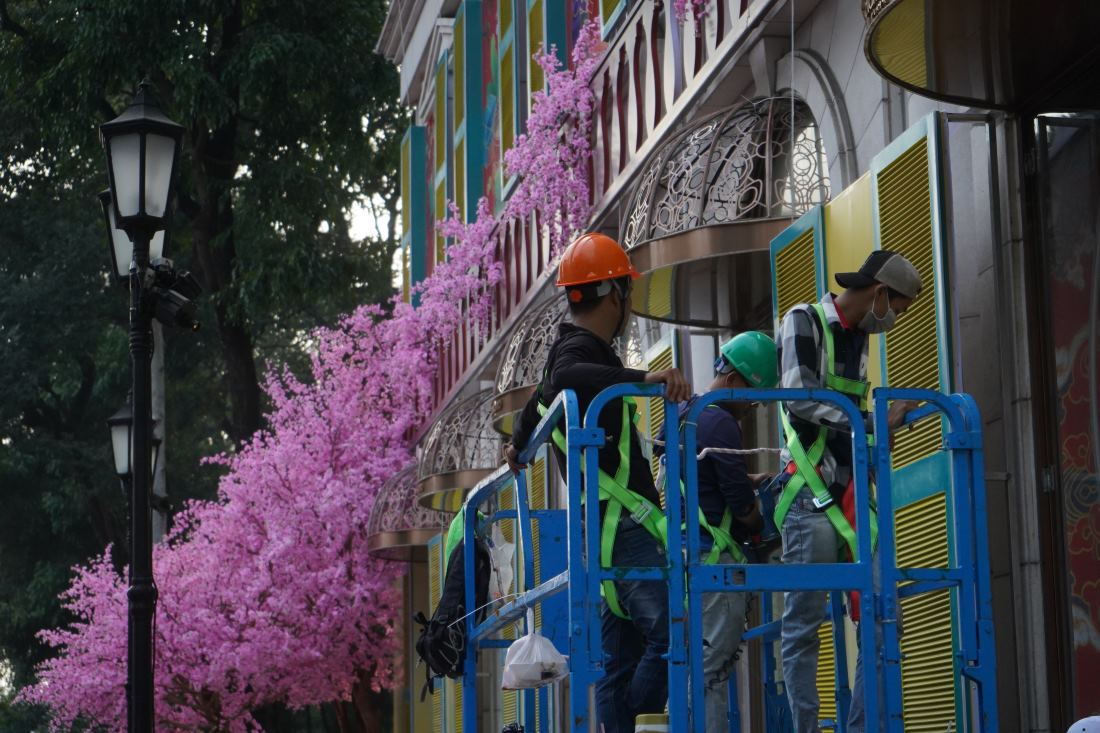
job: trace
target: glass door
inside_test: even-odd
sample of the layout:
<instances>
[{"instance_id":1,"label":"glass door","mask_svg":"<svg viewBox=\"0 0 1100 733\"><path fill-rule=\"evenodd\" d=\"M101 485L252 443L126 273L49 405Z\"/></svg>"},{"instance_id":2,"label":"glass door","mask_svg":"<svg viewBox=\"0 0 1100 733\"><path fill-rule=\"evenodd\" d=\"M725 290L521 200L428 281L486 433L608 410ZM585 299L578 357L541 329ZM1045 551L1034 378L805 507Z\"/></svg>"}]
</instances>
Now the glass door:
<instances>
[{"instance_id":1,"label":"glass door","mask_svg":"<svg viewBox=\"0 0 1100 733\"><path fill-rule=\"evenodd\" d=\"M1052 476L1061 503L1061 569L1070 634L1068 656L1072 682L1070 720L1100 713L1096 684L1100 677L1100 369L1100 123L1100 114L1053 114L1036 117L1036 126L1042 226L1042 256L1045 266L1047 364L1051 367L1047 395L1053 402L1052 412L1058 476Z\"/></svg>"}]
</instances>

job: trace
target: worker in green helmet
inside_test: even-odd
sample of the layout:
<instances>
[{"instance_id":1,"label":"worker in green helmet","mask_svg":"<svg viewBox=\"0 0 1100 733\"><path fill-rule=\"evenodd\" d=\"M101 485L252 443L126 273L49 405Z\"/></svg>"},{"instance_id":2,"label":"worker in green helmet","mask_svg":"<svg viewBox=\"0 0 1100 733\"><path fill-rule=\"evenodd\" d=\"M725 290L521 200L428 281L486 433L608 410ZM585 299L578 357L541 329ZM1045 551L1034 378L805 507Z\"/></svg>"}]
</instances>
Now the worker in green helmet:
<instances>
[{"instance_id":1,"label":"worker in green helmet","mask_svg":"<svg viewBox=\"0 0 1100 733\"><path fill-rule=\"evenodd\" d=\"M756 405L750 401L711 403L697 418L697 451L706 455L698 461L698 488L699 506L708 523L728 533L736 543L745 543L764 526L755 495L755 487L766 476L750 474L743 455L723 451L744 449L740 421L750 416ZM745 625L748 593L719 592L703 594L703 659L706 733L728 733L729 679L738 657ZM739 334L721 345L715 364L715 376L708 390L757 388L772 389L778 382L776 342L761 332L751 331ZM721 563L745 562L744 555L735 556L723 550L717 561ZM699 397L694 397L679 410L682 422ZM712 537L704 531L700 537L706 551Z\"/></svg>"}]
</instances>

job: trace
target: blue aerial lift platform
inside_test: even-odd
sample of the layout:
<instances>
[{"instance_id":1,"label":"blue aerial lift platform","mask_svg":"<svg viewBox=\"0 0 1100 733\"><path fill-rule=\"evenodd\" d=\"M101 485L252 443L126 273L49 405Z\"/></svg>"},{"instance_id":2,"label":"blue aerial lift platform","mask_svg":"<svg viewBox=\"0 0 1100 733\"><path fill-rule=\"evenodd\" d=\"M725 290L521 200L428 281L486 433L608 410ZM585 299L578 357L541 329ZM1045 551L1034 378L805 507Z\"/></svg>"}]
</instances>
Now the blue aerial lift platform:
<instances>
[{"instance_id":1,"label":"blue aerial lift platform","mask_svg":"<svg viewBox=\"0 0 1100 733\"><path fill-rule=\"evenodd\" d=\"M597 480L598 449L605 443L597 418L608 403L622 397L662 397L663 386L617 385L598 394L582 419L574 393L564 390L550 407L519 459L529 463L560 421L568 443L564 475L568 498L564 509L530 509L523 475L514 478L505 466L480 483L466 498L465 534L468 538L496 521L515 519L520 542L524 584L517 596L476 624L474 614L465 618L468 642L463 677L463 731L483 731L478 719L476 656L480 649L506 648L512 641L498 638L500 630L525 618L527 609L565 599L565 627L549 636L568 658L567 709L557 729L574 733L597 731L594 712L594 684L603 674L600 582L605 579L650 579L669 583L669 730L673 733L704 733L705 721L690 710L703 710L701 596L704 592L762 592L766 608L772 591L817 590L830 592L829 616L838 642L843 632L842 591L858 591L861 619L875 619L882 632L877 644L875 624L859 624L860 647L867 650L864 699L868 732L880 730L880 715L889 733L903 732L902 665L898 611L900 598L948 590L955 599L952 635L957 644L954 662L967 704L966 720L956 728L991 733L998 730L994 649L981 423L978 409L970 395L881 387L873 395L875 449L869 447L862 417L850 399L830 390L719 390L705 394L693 406L681 428L676 420L665 420L666 475L684 477L684 501L666 501L669 527L686 526L687 532L669 532L666 568L599 568L600 523ZM832 403L848 415L852 430L857 537L870 537L871 476L876 486L878 533L877 554L868 542L859 541L855 562L805 565L759 564L704 565L700 552L695 422L708 404L724 401L776 402L806 400ZM927 418L943 422L943 448L949 457L951 481L946 493L954 529L948 567L897 567L890 445L886 414L892 400L913 400L924 404L907 416L907 424ZM766 655L762 678L765 688L765 729L770 733L789 731L781 684L777 684L775 662ZM549 536L564 537L565 557L543 556L541 584L533 585L532 520ZM546 690L528 690L524 724L527 731L550 731ZM844 644L837 643L836 679L838 709L834 730L843 733L849 699ZM513 484L516 508L479 515L478 509ZM466 608L474 608L474 543L465 542ZM746 638L776 639L779 633L778 620L747 630ZM731 730L745 714L731 708ZM676 404L665 402L666 414L675 414ZM873 582L875 562L882 582ZM543 553L554 544L543 541Z\"/></svg>"}]
</instances>

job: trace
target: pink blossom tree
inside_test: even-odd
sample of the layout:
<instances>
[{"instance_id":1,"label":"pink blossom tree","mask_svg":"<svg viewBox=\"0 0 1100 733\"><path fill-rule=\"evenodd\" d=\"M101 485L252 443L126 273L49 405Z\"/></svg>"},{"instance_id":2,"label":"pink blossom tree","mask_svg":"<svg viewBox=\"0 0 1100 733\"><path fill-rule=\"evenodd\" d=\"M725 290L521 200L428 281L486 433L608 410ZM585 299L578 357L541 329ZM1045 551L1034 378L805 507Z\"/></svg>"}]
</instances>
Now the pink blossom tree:
<instances>
[{"instance_id":1,"label":"pink blossom tree","mask_svg":"<svg viewBox=\"0 0 1100 733\"><path fill-rule=\"evenodd\" d=\"M561 67L553 45L548 52L540 47L534 57L544 72L546 87L533 95L533 105L526 132L518 136L514 147L505 154L504 165L509 175L517 176L520 182L505 206L504 218L522 220L533 216L539 225L546 228L552 254L560 252L574 234L584 227L591 213L591 198L588 170L591 153L591 133L595 102L591 81L599 63L602 47L598 22L593 19L583 26L574 46L571 65Z\"/></svg>"},{"instance_id":2,"label":"pink blossom tree","mask_svg":"<svg viewBox=\"0 0 1100 733\"><path fill-rule=\"evenodd\" d=\"M211 459L227 467L216 501L191 503L179 517L168 541L155 549L154 571L160 587L155 639L157 725L164 730L239 733L258 730L251 711L276 701L295 708L349 697L356 686L367 685L376 690L393 685L402 653L396 627L401 598L394 585L403 567L377 560L367 553L366 523L381 484L413 457L409 437L432 409L432 386L440 350L463 322L486 323L503 267L495 259L498 225L483 197L474 222L462 225L453 206L438 230L451 241L446 258L417 288L417 308L395 299L389 314L377 306L363 306L332 328L314 331L309 379L300 379L285 369L270 375L264 386L272 404L267 427L236 453ZM76 571L63 600L74 621L68 627L41 632L41 638L57 652L38 669L39 683L22 691L20 700L47 705L59 730L81 721L111 731L125 731L127 582L110 564L107 552ZM594 67L598 34L589 23L575 48L573 69L559 69L552 53L538 56L547 74L547 92L537 95L527 137L519 141L509 164L522 178L516 201L505 208L505 218L538 216L560 243L583 225L590 209L586 173L592 101L587 82Z\"/></svg>"}]
</instances>

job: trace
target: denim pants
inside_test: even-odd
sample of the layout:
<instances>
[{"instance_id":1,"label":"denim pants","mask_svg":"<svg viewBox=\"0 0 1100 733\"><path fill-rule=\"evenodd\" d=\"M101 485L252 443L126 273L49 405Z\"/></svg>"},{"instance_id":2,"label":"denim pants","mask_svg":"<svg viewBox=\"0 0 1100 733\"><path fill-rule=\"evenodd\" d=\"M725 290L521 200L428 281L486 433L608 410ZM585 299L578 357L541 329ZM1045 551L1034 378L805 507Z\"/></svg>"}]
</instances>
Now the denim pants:
<instances>
[{"instance_id":1,"label":"denim pants","mask_svg":"<svg viewBox=\"0 0 1100 733\"><path fill-rule=\"evenodd\" d=\"M615 581L620 606L630 619L623 619L611 613L606 603L603 604L601 622L605 675L596 684L597 718L606 733L633 733L637 714L664 713L668 695L667 655L669 644L667 583L659 581ZM622 567L661 567L667 565L666 552L657 540L627 515L620 520L612 556L612 565Z\"/></svg>"},{"instance_id":2,"label":"denim pants","mask_svg":"<svg viewBox=\"0 0 1100 733\"><path fill-rule=\"evenodd\" d=\"M826 619L825 613L827 594L820 591L786 592L781 634L782 668L795 733L816 733L819 729L819 698L816 679L820 641L819 628ZM791 564L804 563L837 563L844 542L824 513L814 511L812 492L804 487L791 506L782 526L783 545L782 562ZM862 653L857 658L847 730L851 733L862 733L864 726ZM881 630L876 626L876 639L881 638ZM877 673L875 678L881 680L882 675Z\"/></svg>"},{"instance_id":3,"label":"denim pants","mask_svg":"<svg viewBox=\"0 0 1100 733\"><path fill-rule=\"evenodd\" d=\"M706 726L707 733L729 733L729 679L736 663L742 636L745 630L747 593L720 592L703 594L702 598L704 691ZM733 563L734 559L727 553L723 553L717 561L721 564Z\"/></svg>"}]
</instances>

